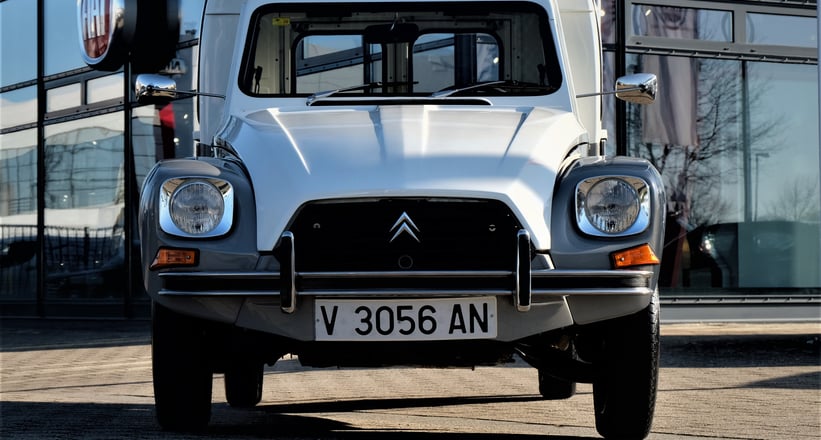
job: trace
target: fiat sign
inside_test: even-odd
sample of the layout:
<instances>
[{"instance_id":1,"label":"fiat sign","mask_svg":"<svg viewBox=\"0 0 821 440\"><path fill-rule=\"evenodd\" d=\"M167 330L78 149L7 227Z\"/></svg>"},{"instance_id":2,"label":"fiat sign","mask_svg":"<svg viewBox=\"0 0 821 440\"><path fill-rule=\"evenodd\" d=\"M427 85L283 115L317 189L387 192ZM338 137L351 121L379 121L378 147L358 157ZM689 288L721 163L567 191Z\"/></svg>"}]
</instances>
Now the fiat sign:
<instances>
[{"instance_id":1,"label":"fiat sign","mask_svg":"<svg viewBox=\"0 0 821 440\"><path fill-rule=\"evenodd\" d=\"M100 0L86 0L81 2L79 9L80 28L82 33L82 40L85 54L90 58L94 59L102 57L106 54L111 40L111 2Z\"/></svg>"},{"instance_id":2,"label":"fiat sign","mask_svg":"<svg viewBox=\"0 0 821 440\"><path fill-rule=\"evenodd\" d=\"M78 26L83 59L91 67L103 70L115 70L123 65L127 51L126 14L124 0L78 0L77 6L78 20Z\"/></svg>"},{"instance_id":3,"label":"fiat sign","mask_svg":"<svg viewBox=\"0 0 821 440\"><path fill-rule=\"evenodd\" d=\"M128 62L132 72L155 72L165 66L176 53L176 45L179 38L179 0L77 0L77 13L78 33L82 58L89 67L99 70L115 71Z\"/></svg>"}]
</instances>

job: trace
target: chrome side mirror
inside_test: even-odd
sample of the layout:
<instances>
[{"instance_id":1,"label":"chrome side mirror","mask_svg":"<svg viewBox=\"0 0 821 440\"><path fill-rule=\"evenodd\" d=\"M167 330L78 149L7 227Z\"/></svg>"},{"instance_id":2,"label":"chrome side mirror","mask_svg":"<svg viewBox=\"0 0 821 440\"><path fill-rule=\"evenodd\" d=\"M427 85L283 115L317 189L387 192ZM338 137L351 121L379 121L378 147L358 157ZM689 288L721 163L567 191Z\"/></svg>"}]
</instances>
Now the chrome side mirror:
<instances>
[{"instance_id":1,"label":"chrome side mirror","mask_svg":"<svg viewBox=\"0 0 821 440\"><path fill-rule=\"evenodd\" d=\"M615 93L616 97L627 102L639 104L651 104L655 101L655 97L657 92L657 79L656 75L647 73L639 73L619 77L616 82L616 89Z\"/></svg>"},{"instance_id":2,"label":"chrome side mirror","mask_svg":"<svg viewBox=\"0 0 821 440\"><path fill-rule=\"evenodd\" d=\"M163 75L155 74L139 74L135 80L135 94L136 98L139 103L151 103L166 102L177 98L197 96L210 97L225 99L225 95L201 92L177 90L177 86L175 80Z\"/></svg>"},{"instance_id":3,"label":"chrome side mirror","mask_svg":"<svg viewBox=\"0 0 821 440\"><path fill-rule=\"evenodd\" d=\"M143 103L154 102L168 100L172 100L178 97L176 82L172 79L163 75L153 74L141 74L136 77L135 84L135 95L138 102Z\"/></svg>"}]
</instances>

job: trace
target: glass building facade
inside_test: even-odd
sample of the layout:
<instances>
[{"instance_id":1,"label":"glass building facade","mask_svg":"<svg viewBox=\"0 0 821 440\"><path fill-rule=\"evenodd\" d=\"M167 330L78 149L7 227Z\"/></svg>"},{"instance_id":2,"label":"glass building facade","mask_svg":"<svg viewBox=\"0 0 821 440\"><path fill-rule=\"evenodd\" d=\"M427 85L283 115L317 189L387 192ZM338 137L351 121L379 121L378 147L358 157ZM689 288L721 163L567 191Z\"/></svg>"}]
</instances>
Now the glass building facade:
<instances>
[{"instance_id":1,"label":"glass building facade","mask_svg":"<svg viewBox=\"0 0 821 440\"><path fill-rule=\"evenodd\" d=\"M606 89L617 76L639 71L658 74L660 95L652 106L632 106L607 97L605 115L610 137L606 153L646 157L661 171L667 190L667 224L660 291L663 302L711 301L738 302L790 301L818 304L821 299L821 160L819 154L818 23L816 1L655 1L601 0ZM0 0L0 309L3 316L147 317L150 305L142 287L135 222L139 188L149 168L160 159L192 155L198 130L193 98L162 105L136 105L131 89L133 77L127 66L115 72L94 71L85 66L79 50L75 0ZM181 0L181 28L176 57L162 72L173 77L181 90L194 90L200 19L205 0Z\"/></svg>"}]
</instances>

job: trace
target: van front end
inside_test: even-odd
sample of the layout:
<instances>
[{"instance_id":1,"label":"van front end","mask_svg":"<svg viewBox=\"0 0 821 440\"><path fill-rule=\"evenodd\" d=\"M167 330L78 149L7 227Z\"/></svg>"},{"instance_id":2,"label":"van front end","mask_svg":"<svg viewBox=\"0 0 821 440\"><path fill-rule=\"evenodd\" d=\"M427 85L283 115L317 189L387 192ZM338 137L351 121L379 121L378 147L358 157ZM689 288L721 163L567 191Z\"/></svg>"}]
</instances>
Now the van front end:
<instances>
[{"instance_id":1,"label":"van front end","mask_svg":"<svg viewBox=\"0 0 821 440\"><path fill-rule=\"evenodd\" d=\"M466 367L503 364L521 358L538 370L540 395L550 400L572 397L577 382L593 383L597 430L606 438L644 438L651 427L658 371L658 275L664 225L665 188L657 171L644 159L602 156L600 49L597 12L593 1L312 2L251 0L243 3L214 0L207 3L202 27L199 100L203 156L160 161L145 179L141 192L139 226L145 287L153 302L153 361L155 398L159 425L170 430L198 430L209 423L213 373L224 373L227 401L233 406L252 407L262 400L263 368L290 352L306 367L389 366ZM652 103L657 88L653 75L622 77L613 93L630 103ZM171 79L141 74L135 91L140 100L168 100L180 95ZM573 27L573 39L563 35L564 25Z\"/></svg>"},{"instance_id":2,"label":"van front end","mask_svg":"<svg viewBox=\"0 0 821 440\"><path fill-rule=\"evenodd\" d=\"M646 371L657 367L657 253L661 248L663 187L656 171L642 160L594 158L575 159L559 173L551 198L551 249L538 249L518 209L511 208L503 197L483 198L460 195L423 197L397 190L395 195L308 200L290 213L285 228L272 248L259 251L255 193L241 161L209 158L162 162L145 181L140 227L147 289L155 304L154 344L170 343L175 349L155 352L156 371L165 371L163 364L185 365L164 399L174 399L165 427L187 426L193 421L179 414L180 403L178 386L193 378L225 372L228 400L241 407L256 404L261 397L261 382L229 379L236 375L261 379L262 368L287 353L296 354L303 366L373 367L395 365L466 367L507 363L517 354L540 371L540 390L546 398L569 397L577 382L612 383L631 388L618 392L633 400L639 385L626 385L631 374L641 373L640 381L649 382ZM223 234L181 232L191 224L222 225L222 217L202 222L202 212L221 212L232 217ZM213 185L211 201L182 194L189 185ZM179 347L203 347L193 358ZM156 391L162 409L162 384ZM228 186L232 197L218 195ZM181 225L163 226L164 218ZM625 358L624 350L641 352ZM608 355L613 346L628 345ZM231 207L206 207L221 202Z\"/></svg>"}]
</instances>

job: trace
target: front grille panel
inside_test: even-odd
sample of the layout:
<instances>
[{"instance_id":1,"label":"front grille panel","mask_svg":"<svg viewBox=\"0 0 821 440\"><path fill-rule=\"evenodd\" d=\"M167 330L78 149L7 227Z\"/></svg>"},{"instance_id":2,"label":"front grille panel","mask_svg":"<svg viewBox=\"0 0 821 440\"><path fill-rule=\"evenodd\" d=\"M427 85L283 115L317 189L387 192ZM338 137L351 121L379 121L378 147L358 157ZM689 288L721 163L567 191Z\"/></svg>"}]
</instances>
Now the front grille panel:
<instances>
[{"instance_id":1,"label":"front grille panel","mask_svg":"<svg viewBox=\"0 0 821 440\"><path fill-rule=\"evenodd\" d=\"M512 270L515 264L516 252L516 234L521 226L506 205L499 201L448 199L382 199L374 200L308 203L301 208L289 227L294 236L295 246L295 265L298 272L322 271L460 270Z\"/></svg>"}]
</instances>

